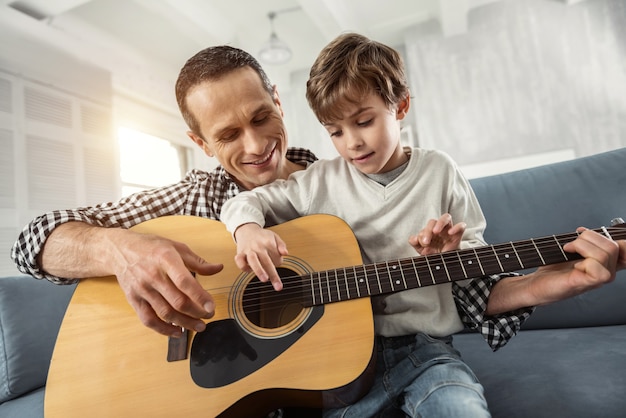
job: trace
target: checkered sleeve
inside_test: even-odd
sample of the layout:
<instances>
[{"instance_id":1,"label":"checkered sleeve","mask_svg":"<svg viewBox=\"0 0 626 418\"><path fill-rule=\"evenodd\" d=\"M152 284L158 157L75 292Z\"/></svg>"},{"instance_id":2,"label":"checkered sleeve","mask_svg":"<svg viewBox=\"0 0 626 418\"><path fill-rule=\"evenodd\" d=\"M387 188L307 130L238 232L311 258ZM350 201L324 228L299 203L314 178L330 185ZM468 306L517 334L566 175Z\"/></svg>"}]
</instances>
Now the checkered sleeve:
<instances>
[{"instance_id":1,"label":"checkered sleeve","mask_svg":"<svg viewBox=\"0 0 626 418\"><path fill-rule=\"evenodd\" d=\"M36 218L25 226L11 250L11 256L20 271L39 279L47 279L58 284L69 284L77 281L49 275L38 266L37 258L44 245L46 240L55 228L64 223L78 221L96 226L105 227L129 228L137 224L156 217L179 214L186 214L217 218L209 213L201 213L190 209L187 202L192 201L199 202L207 194L207 190L211 185L209 174L195 170L187 175L185 179L178 183L166 187L140 192L121 199L116 202L105 203L93 206L67 210L58 210L46 213ZM204 205L204 212L210 210L210 206Z\"/></svg>"},{"instance_id":2,"label":"checkered sleeve","mask_svg":"<svg viewBox=\"0 0 626 418\"><path fill-rule=\"evenodd\" d=\"M461 283L457 282L452 284L453 295L463 323L469 328L480 332L493 351L500 349L518 332L522 325L534 310L534 307L520 309L500 315L486 316L484 313L486 309L490 292L494 285L504 277L517 276L516 272L497 275L493 275Z\"/></svg>"},{"instance_id":3,"label":"checkered sleeve","mask_svg":"<svg viewBox=\"0 0 626 418\"><path fill-rule=\"evenodd\" d=\"M114 202L76 209L52 211L36 218L25 226L11 250L11 256L20 271L39 279L46 279L59 284L69 284L77 281L51 275L42 270L36 261L47 239L55 228L64 223L74 221L80 221L94 226L128 228L153 218L171 215L189 215L218 220L223 203L241 191L235 180L219 165L210 173L199 170L191 170L182 181L169 186L140 192ZM302 148L288 148L287 159L306 166L318 159L310 150Z\"/></svg>"}]
</instances>

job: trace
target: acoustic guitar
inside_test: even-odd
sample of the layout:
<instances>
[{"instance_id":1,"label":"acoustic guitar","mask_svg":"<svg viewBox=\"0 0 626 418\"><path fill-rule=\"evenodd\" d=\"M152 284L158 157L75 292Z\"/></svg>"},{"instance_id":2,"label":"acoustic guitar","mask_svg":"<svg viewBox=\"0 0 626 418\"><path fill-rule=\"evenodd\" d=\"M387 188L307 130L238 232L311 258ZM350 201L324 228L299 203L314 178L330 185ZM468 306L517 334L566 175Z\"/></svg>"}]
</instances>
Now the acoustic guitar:
<instances>
[{"instance_id":1,"label":"acoustic guitar","mask_svg":"<svg viewBox=\"0 0 626 418\"><path fill-rule=\"evenodd\" d=\"M224 269L216 275L196 277L202 285L215 299L216 313L202 333L188 332L192 343L185 353L190 359L182 361L167 361L168 339L141 325L113 276L82 280L77 287L63 320L51 362L45 396L45 414L46 418L147 416L154 417L261 417L275 408L291 406L332 407L353 402L367 393L373 374L374 332L370 296L567 261L581 257L561 250L564 244L575 239L578 234L572 233L363 265L357 243L349 227L340 219L327 215L312 215L270 228L286 242L290 253L278 270L284 285L283 291L275 292L269 284L258 281L253 274L241 272L234 263L235 243L221 222L187 216L173 216L154 219L132 227L137 232L155 234L185 243L196 253L207 260L224 263ZM625 239L626 231L621 226L597 229L609 238Z\"/></svg>"}]
</instances>

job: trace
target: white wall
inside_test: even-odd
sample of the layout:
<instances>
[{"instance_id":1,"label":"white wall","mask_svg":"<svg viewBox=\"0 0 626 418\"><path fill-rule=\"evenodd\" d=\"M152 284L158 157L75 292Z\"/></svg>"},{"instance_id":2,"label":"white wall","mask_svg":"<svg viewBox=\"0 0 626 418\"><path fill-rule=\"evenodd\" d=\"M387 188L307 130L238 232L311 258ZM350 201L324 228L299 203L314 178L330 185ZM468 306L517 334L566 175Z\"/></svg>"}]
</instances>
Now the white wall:
<instances>
[{"instance_id":1,"label":"white wall","mask_svg":"<svg viewBox=\"0 0 626 418\"><path fill-rule=\"evenodd\" d=\"M523 156L573 150L575 156L583 156L626 146L626 3L622 0L589 0L569 5L564 2L540 0L508 0L471 10L467 34L443 39L436 23L419 25L407 34L407 56L420 146L445 150L462 165L518 158Z\"/></svg>"}]
</instances>

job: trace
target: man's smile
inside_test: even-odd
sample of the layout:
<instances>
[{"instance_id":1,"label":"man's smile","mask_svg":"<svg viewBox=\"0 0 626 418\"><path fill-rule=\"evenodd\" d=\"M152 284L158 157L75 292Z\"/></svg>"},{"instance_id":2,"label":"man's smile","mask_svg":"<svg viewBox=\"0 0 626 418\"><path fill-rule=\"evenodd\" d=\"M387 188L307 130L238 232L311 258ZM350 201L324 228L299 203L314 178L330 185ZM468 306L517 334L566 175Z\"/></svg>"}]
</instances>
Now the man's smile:
<instances>
[{"instance_id":1,"label":"man's smile","mask_svg":"<svg viewBox=\"0 0 626 418\"><path fill-rule=\"evenodd\" d=\"M275 145L270 152L264 157L258 160L246 162L244 162L244 164L249 165L260 166L267 163L269 161L270 161L274 154L276 149Z\"/></svg>"}]
</instances>

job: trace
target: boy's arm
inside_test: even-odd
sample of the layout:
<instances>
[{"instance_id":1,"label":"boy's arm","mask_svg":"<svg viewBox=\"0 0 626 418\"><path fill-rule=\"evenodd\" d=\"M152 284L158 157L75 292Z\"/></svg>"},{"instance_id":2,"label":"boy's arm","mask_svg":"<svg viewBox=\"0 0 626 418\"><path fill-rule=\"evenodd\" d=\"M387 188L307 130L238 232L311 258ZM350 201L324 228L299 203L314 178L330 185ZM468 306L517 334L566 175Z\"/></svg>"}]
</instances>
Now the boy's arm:
<instances>
[{"instance_id":1,"label":"boy's arm","mask_svg":"<svg viewBox=\"0 0 626 418\"><path fill-rule=\"evenodd\" d=\"M282 283L276 269L282 262L282 257L288 254L286 245L278 235L271 231L264 229L259 225L255 223L247 223L238 227L234 234L235 239L237 243L237 253L235 257L235 262L240 269L245 272L254 272L261 282L266 282L269 280L277 291L282 290Z\"/></svg>"}]
</instances>

